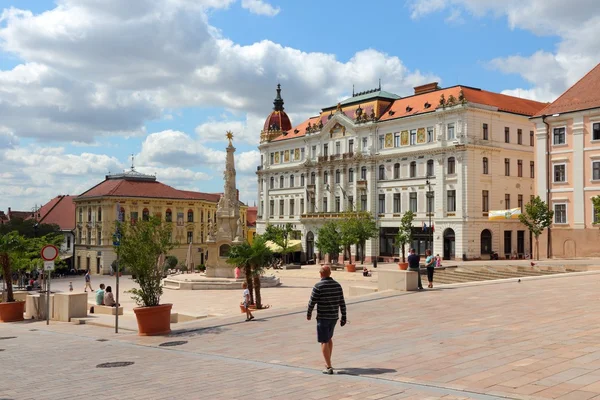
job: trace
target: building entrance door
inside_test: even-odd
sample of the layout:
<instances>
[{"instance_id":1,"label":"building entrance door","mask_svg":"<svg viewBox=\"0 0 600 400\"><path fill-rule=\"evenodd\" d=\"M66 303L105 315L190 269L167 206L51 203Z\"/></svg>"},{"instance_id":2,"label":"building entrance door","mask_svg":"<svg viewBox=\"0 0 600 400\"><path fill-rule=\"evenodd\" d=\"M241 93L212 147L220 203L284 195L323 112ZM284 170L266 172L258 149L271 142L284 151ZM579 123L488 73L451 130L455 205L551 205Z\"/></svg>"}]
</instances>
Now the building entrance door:
<instances>
[{"instance_id":1,"label":"building entrance door","mask_svg":"<svg viewBox=\"0 0 600 400\"><path fill-rule=\"evenodd\" d=\"M455 258L455 233L453 229L447 228L443 233L443 239L444 247L443 258L446 260L450 260Z\"/></svg>"},{"instance_id":2,"label":"building entrance door","mask_svg":"<svg viewBox=\"0 0 600 400\"><path fill-rule=\"evenodd\" d=\"M481 233L480 237L481 255L490 255L492 252L492 234L490 230L486 229L484 229Z\"/></svg>"},{"instance_id":3,"label":"building entrance door","mask_svg":"<svg viewBox=\"0 0 600 400\"><path fill-rule=\"evenodd\" d=\"M314 253L314 235L313 233L309 231L306 236L306 257L307 263L316 262L315 260Z\"/></svg>"},{"instance_id":4,"label":"building entrance door","mask_svg":"<svg viewBox=\"0 0 600 400\"><path fill-rule=\"evenodd\" d=\"M100 274L101 273L100 268L101 270L100 265L100 257L97 257L96 260L96 274Z\"/></svg>"}]
</instances>

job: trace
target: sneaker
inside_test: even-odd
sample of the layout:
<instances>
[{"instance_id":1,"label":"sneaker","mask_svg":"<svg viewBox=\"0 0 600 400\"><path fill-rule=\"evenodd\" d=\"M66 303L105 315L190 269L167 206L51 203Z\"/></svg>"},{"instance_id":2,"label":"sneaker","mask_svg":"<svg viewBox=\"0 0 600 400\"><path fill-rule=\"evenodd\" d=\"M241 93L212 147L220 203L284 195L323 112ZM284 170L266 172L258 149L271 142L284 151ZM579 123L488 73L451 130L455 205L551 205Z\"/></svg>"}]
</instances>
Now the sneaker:
<instances>
[{"instance_id":1,"label":"sneaker","mask_svg":"<svg viewBox=\"0 0 600 400\"><path fill-rule=\"evenodd\" d=\"M251 321L251 320L252 319L248 318L245 320L246 322Z\"/></svg>"},{"instance_id":2,"label":"sneaker","mask_svg":"<svg viewBox=\"0 0 600 400\"><path fill-rule=\"evenodd\" d=\"M332 367L328 367L330 368L327 368L322 371L324 373L322 374L332 375L334 372Z\"/></svg>"},{"instance_id":3,"label":"sneaker","mask_svg":"<svg viewBox=\"0 0 600 400\"><path fill-rule=\"evenodd\" d=\"M256 317L252 316L248 319L252 320Z\"/></svg>"}]
</instances>

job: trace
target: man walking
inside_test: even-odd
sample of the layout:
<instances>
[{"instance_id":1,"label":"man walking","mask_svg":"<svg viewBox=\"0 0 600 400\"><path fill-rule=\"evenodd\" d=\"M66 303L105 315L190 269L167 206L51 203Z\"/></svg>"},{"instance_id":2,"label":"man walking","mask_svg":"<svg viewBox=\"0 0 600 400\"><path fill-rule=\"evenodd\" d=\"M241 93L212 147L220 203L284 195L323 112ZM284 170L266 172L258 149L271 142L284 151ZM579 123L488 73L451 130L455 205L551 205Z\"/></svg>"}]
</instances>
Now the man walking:
<instances>
[{"instance_id":1,"label":"man walking","mask_svg":"<svg viewBox=\"0 0 600 400\"><path fill-rule=\"evenodd\" d=\"M416 271L418 274L418 289L421 290L423 289L422 284L420 273L420 256L416 254L415 253L415 249L411 247L410 254L408 257L408 270L412 271Z\"/></svg>"},{"instance_id":2,"label":"man walking","mask_svg":"<svg viewBox=\"0 0 600 400\"><path fill-rule=\"evenodd\" d=\"M339 310L341 310L341 315L340 325L343 327L346 323L346 307L343 292L341 285L330 277L331 271L330 266L323 266L320 270L321 279L313 288L310 300L308 305L307 320L311 320L313 308L317 305L317 331L318 341L321 345L321 349L326 364L326 368L322 373L331 375L334 372L332 366L331 359L333 347L333 335L335 326L339 317Z\"/></svg>"}]
</instances>

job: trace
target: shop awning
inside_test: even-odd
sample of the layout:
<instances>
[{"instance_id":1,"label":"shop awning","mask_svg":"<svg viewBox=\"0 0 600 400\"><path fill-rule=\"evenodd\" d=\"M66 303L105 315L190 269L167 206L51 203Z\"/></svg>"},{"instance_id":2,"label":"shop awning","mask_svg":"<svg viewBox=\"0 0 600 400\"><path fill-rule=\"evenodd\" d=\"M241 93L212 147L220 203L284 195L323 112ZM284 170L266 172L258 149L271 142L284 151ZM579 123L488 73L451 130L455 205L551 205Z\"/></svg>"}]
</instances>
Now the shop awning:
<instances>
[{"instance_id":1,"label":"shop awning","mask_svg":"<svg viewBox=\"0 0 600 400\"><path fill-rule=\"evenodd\" d=\"M288 248L291 252L295 252L302 251L302 244L301 240L290 240L288 243ZM271 241L267 241L266 244L274 253L280 253L282 252L282 248L278 245L275 243Z\"/></svg>"}]
</instances>

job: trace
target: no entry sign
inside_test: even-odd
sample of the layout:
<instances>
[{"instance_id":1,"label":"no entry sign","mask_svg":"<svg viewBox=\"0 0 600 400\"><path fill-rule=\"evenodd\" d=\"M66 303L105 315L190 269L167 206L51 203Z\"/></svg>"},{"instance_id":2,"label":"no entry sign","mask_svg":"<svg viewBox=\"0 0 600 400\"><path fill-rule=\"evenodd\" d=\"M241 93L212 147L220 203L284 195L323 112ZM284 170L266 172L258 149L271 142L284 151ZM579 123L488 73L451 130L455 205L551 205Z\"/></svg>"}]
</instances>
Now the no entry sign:
<instances>
[{"instance_id":1,"label":"no entry sign","mask_svg":"<svg viewBox=\"0 0 600 400\"><path fill-rule=\"evenodd\" d=\"M57 247L53 245L47 245L42 248L41 252L41 256L43 260L47 261L51 261L55 260L58 256L59 252Z\"/></svg>"}]
</instances>

